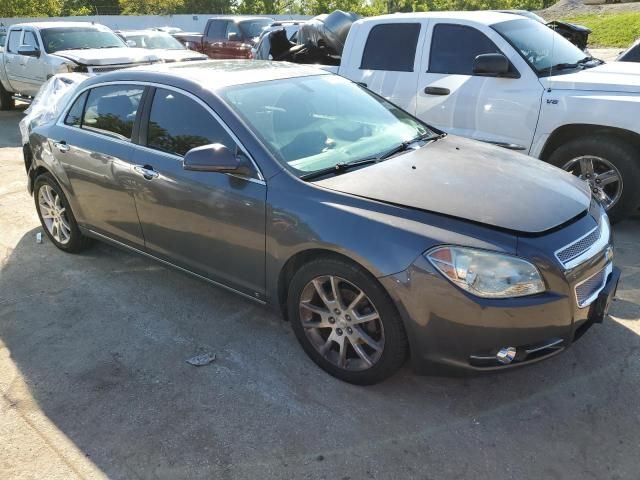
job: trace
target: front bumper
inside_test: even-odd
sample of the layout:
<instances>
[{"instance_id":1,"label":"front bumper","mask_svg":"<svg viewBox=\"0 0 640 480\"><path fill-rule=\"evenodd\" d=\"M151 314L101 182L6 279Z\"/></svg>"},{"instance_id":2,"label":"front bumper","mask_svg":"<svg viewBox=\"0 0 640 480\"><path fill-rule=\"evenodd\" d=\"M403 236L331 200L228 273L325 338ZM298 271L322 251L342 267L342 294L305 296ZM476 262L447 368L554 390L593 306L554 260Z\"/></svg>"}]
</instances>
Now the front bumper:
<instances>
[{"instance_id":1,"label":"front bumper","mask_svg":"<svg viewBox=\"0 0 640 480\"><path fill-rule=\"evenodd\" d=\"M473 296L454 286L432 267L426 259L420 256L406 271L380 279L394 300L402 316L410 343L413 368L417 373L432 374L460 374L508 369L533 363L560 353L585 333L593 324L601 321L606 316L609 302L615 293L620 271L611 265L610 251L603 251L565 275L558 270L546 269L545 278L550 287L547 292L533 296L509 299L484 299ZM582 308L577 303L575 289L583 280L605 269L608 275L601 291L608 294L605 299L601 293L592 304ZM496 355L502 347L516 347L517 353L511 364L502 364L496 359Z\"/></svg>"}]
</instances>

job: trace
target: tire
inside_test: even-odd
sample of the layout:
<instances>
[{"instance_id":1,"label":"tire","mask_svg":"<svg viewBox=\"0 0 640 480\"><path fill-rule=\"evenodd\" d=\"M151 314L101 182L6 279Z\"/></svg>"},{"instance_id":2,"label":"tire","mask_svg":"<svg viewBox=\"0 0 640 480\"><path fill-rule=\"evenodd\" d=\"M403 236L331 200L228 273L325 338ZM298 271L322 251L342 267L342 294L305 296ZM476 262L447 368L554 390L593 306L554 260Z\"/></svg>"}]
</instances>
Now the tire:
<instances>
[{"instance_id":1,"label":"tire","mask_svg":"<svg viewBox=\"0 0 640 480\"><path fill-rule=\"evenodd\" d=\"M339 259L326 258L312 261L300 268L291 279L288 292L287 310L295 335L308 356L321 368L333 376L346 382L359 385L375 384L387 378L399 369L406 359L408 352L408 342L402 322L395 306L387 293L375 278L361 268ZM337 286L340 301L336 305L333 286ZM365 296L354 302L361 292Z\"/></svg>"},{"instance_id":2,"label":"tire","mask_svg":"<svg viewBox=\"0 0 640 480\"><path fill-rule=\"evenodd\" d=\"M15 101L12 97L12 94L4 89L0 81L0 110L4 111L14 109L15 107Z\"/></svg>"},{"instance_id":3,"label":"tire","mask_svg":"<svg viewBox=\"0 0 640 480\"><path fill-rule=\"evenodd\" d=\"M38 176L34 184L34 197L36 209L42 226L48 238L59 249L69 253L77 253L83 250L92 242L81 233L69 204L60 186L50 174L46 173ZM53 212L59 208L65 210ZM57 224L57 228L51 225ZM47 209L46 205L52 206Z\"/></svg>"},{"instance_id":4,"label":"tire","mask_svg":"<svg viewBox=\"0 0 640 480\"><path fill-rule=\"evenodd\" d=\"M608 198L613 199L613 191L617 189L618 184L612 183L603 187L595 183L605 171L616 173L620 178L618 199L606 209L612 222L619 222L635 212L640 204L640 152L622 139L603 135L598 136L577 138L564 144L551 153L548 162L578 175L582 172L581 168L581 158L587 162L591 158L591 164L595 166L595 171L590 179L582 178L589 181L595 197L603 199L597 191L605 189Z\"/></svg>"}]
</instances>

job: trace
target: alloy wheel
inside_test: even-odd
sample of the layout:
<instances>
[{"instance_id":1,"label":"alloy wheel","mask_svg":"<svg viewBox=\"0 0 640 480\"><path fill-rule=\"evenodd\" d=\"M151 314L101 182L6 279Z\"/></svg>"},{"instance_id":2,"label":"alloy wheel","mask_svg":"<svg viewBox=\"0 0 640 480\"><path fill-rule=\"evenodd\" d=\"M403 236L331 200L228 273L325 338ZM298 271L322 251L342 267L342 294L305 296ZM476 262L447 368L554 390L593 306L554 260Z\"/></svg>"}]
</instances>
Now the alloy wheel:
<instances>
[{"instance_id":1,"label":"alloy wheel","mask_svg":"<svg viewBox=\"0 0 640 480\"><path fill-rule=\"evenodd\" d=\"M71 238L71 229L68 217L60 196L53 188L45 184L39 189L38 198L39 209L44 224L51 236L59 243L63 245L67 244Z\"/></svg>"},{"instance_id":2,"label":"alloy wheel","mask_svg":"<svg viewBox=\"0 0 640 480\"><path fill-rule=\"evenodd\" d=\"M299 304L299 311L301 323L307 337L313 346L327 361L342 369L355 371L369 369L378 362L383 352L385 339L383 325L379 314L374 304L364 292L352 283L337 276L319 276L310 281L303 289Z\"/></svg>"},{"instance_id":3,"label":"alloy wheel","mask_svg":"<svg viewBox=\"0 0 640 480\"><path fill-rule=\"evenodd\" d=\"M581 179L587 182L593 194L604 206L606 210L611 209L619 200L622 194L623 186L622 177L618 169L609 161L601 157L590 155L586 155L572 159L563 166L563 169L575 175Z\"/></svg>"}]
</instances>

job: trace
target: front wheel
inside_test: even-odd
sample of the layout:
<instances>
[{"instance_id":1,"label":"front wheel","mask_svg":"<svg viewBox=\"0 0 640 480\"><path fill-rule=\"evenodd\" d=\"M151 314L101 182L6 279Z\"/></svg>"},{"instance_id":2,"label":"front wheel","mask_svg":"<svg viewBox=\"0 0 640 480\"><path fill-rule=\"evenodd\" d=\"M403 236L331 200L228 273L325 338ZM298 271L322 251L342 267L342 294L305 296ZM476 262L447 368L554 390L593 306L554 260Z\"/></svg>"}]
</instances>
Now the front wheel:
<instances>
[{"instance_id":1,"label":"front wheel","mask_svg":"<svg viewBox=\"0 0 640 480\"><path fill-rule=\"evenodd\" d=\"M288 311L294 332L306 353L319 366L330 374L346 382L362 385L378 383L394 373L404 363L408 350L407 340L403 325L395 306L381 285L365 271L347 262L335 259L320 259L303 266L294 276L290 284L288 299Z\"/></svg>"},{"instance_id":2,"label":"front wheel","mask_svg":"<svg viewBox=\"0 0 640 480\"><path fill-rule=\"evenodd\" d=\"M594 197L601 202L607 211L613 222L621 221L635 211L640 203L640 152L623 140L604 136L595 136L574 139L564 144L554 151L549 158L549 162L573 174L588 183Z\"/></svg>"}]
</instances>

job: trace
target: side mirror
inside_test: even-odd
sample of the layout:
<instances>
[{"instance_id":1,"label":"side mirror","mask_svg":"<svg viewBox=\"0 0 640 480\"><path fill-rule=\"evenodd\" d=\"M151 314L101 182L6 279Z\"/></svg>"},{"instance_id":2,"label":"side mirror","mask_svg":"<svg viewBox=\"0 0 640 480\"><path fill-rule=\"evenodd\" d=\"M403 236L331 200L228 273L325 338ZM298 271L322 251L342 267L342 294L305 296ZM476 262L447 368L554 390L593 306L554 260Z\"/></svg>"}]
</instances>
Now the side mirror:
<instances>
[{"instance_id":1,"label":"side mirror","mask_svg":"<svg viewBox=\"0 0 640 480\"><path fill-rule=\"evenodd\" d=\"M233 32L228 34L228 41L237 42L241 41L240 40L240 36L236 33Z\"/></svg>"},{"instance_id":2,"label":"side mirror","mask_svg":"<svg viewBox=\"0 0 640 480\"><path fill-rule=\"evenodd\" d=\"M252 172L249 167L239 160L235 153L225 146L218 143L193 148L184 155L183 166L184 170L209 172L228 173L242 175L248 175Z\"/></svg>"},{"instance_id":3,"label":"side mirror","mask_svg":"<svg viewBox=\"0 0 640 480\"><path fill-rule=\"evenodd\" d=\"M33 57L39 57L40 55L40 51L37 47L25 44L20 46L19 47L17 51L18 56L19 55Z\"/></svg>"},{"instance_id":4,"label":"side mirror","mask_svg":"<svg viewBox=\"0 0 640 480\"><path fill-rule=\"evenodd\" d=\"M133 40L126 40L126 43L128 47L136 47L137 45L137 43Z\"/></svg>"},{"instance_id":5,"label":"side mirror","mask_svg":"<svg viewBox=\"0 0 640 480\"><path fill-rule=\"evenodd\" d=\"M504 55L497 53L490 53L488 54L483 54L476 56L473 66L473 73L477 75L512 78L519 78L519 74L509 71L509 60Z\"/></svg>"}]
</instances>

